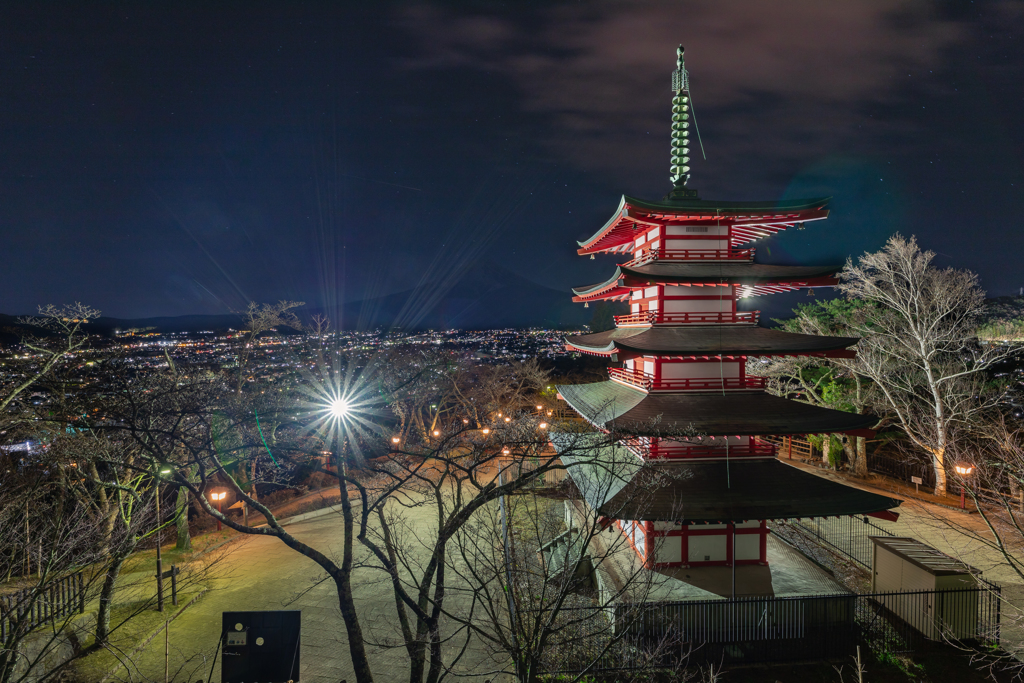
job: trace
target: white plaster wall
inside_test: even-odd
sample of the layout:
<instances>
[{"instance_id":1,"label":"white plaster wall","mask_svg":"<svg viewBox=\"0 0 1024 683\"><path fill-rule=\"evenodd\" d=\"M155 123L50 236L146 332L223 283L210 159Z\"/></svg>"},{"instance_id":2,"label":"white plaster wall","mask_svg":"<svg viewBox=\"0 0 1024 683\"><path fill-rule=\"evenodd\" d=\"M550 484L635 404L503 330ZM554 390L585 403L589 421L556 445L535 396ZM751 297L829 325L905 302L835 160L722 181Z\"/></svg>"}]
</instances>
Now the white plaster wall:
<instances>
[{"instance_id":1,"label":"white plaster wall","mask_svg":"<svg viewBox=\"0 0 1024 683\"><path fill-rule=\"evenodd\" d=\"M745 560L756 560L760 558L760 536L751 534L742 534L736 536L736 560L740 561Z\"/></svg>"},{"instance_id":2,"label":"white plaster wall","mask_svg":"<svg viewBox=\"0 0 1024 683\"><path fill-rule=\"evenodd\" d=\"M656 538L655 545L655 562L682 562L682 539L678 536L670 536L668 537Z\"/></svg>"},{"instance_id":3,"label":"white plaster wall","mask_svg":"<svg viewBox=\"0 0 1024 683\"><path fill-rule=\"evenodd\" d=\"M666 235L684 235L703 234L728 235L728 226L711 223L704 226L708 228L707 233L702 233L688 232L687 228L699 227L693 224L687 225L673 225L667 226Z\"/></svg>"},{"instance_id":4,"label":"white plaster wall","mask_svg":"<svg viewBox=\"0 0 1024 683\"><path fill-rule=\"evenodd\" d=\"M667 379L690 378L718 378L723 376L727 378L736 378L740 376L740 363L736 361L727 361L721 362L715 361L713 362L701 362L679 363L664 362L661 367L662 377Z\"/></svg>"},{"instance_id":5,"label":"white plaster wall","mask_svg":"<svg viewBox=\"0 0 1024 683\"><path fill-rule=\"evenodd\" d=\"M688 562L719 561L725 561L727 558L726 551L727 545L725 536L711 535L706 536L690 536L688 539Z\"/></svg>"},{"instance_id":6,"label":"white plaster wall","mask_svg":"<svg viewBox=\"0 0 1024 683\"><path fill-rule=\"evenodd\" d=\"M733 306L731 294L725 293L722 298L710 300L669 300L665 301L665 312L731 312ZM693 295L693 290L687 290L683 295ZM716 290L716 295L726 290Z\"/></svg>"}]
</instances>

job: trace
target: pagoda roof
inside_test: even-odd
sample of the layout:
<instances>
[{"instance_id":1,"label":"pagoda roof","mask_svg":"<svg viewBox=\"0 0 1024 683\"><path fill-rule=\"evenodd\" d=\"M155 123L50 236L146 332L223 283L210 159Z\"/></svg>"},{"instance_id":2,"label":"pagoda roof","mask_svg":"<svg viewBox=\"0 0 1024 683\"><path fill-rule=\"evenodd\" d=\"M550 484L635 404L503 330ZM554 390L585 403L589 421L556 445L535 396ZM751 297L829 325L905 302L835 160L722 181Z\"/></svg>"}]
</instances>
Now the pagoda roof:
<instances>
[{"instance_id":1,"label":"pagoda roof","mask_svg":"<svg viewBox=\"0 0 1024 683\"><path fill-rule=\"evenodd\" d=\"M797 223L827 218L830 198L821 198L781 201L734 202L693 199L666 200L659 202L649 202L623 195L616 211L603 227L588 239L580 242L579 254L589 254L607 251L631 251L636 232L655 226L674 224L717 224L734 226L731 243L736 246L765 237L791 227Z\"/></svg>"},{"instance_id":2,"label":"pagoda roof","mask_svg":"<svg viewBox=\"0 0 1024 683\"><path fill-rule=\"evenodd\" d=\"M643 462L620 445L597 445L588 452L570 439L573 447L565 448L561 457L573 482L591 507L600 514L617 519L660 521L688 524L741 522L745 521L840 516L881 512L900 506L901 500L851 487L796 468L775 459L759 459L728 463L722 460L694 462L676 461ZM559 450L564 441L560 435L551 435L555 449Z\"/></svg>"},{"instance_id":3,"label":"pagoda roof","mask_svg":"<svg viewBox=\"0 0 1024 683\"><path fill-rule=\"evenodd\" d=\"M632 288L662 284L706 287L741 285L739 296L743 298L809 287L834 286L839 283L834 275L843 267L838 265L818 266L793 266L727 262L708 263L666 262L631 267L624 265L617 266L611 278L602 283L572 289L577 302L604 299L619 299L629 296Z\"/></svg>"},{"instance_id":4,"label":"pagoda roof","mask_svg":"<svg viewBox=\"0 0 1024 683\"><path fill-rule=\"evenodd\" d=\"M745 392L727 392L648 393L611 380L595 383L557 386L558 394L575 410L598 429L648 436L669 436L674 433L686 432L709 436L752 436L858 432L869 429L877 422L877 417L829 409L779 397L759 391Z\"/></svg>"},{"instance_id":5,"label":"pagoda roof","mask_svg":"<svg viewBox=\"0 0 1024 683\"><path fill-rule=\"evenodd\" d=\"M751 325L685 325L668 327L623 327L597 333L566 337L567 344L580 351L596 355L618 355L632 357L643 355L675 355L687 357L806 355L849 355L835 353L857 344L858 338L824 336L793 333Z\"/></svg>"}]
</instances>

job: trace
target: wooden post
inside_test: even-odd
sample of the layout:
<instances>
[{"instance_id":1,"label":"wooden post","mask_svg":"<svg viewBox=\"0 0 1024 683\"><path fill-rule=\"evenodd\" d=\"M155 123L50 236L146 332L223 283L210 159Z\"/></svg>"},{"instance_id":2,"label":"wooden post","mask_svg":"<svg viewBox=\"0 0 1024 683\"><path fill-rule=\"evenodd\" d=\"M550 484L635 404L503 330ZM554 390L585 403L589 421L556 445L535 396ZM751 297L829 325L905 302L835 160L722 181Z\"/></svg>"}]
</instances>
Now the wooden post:
<instances>
[{"instance_id":1,"label":"wooden post","mask_svg":"<svg viewBox=\"0 0 1024 683\"><path fill-rule=\"evenodd\" d=\"M164 683L168 683L169 679L169 620L165 620L165 656L164 679Z\"/></svg>"},{"instance_id":2,"label":"wooden post","mask_svg":"<svg viewBox=\"0 0 1024 683\"><path fill-rule=\"evenodd\" d=\"M162 536L160 506L160 491L159 480L157 480L156 487L156 514L157 530L156 563L157 593L158 611L164 612L163 589L163 577L162 568L161 545Z\"/></svg>"}]
</instances>

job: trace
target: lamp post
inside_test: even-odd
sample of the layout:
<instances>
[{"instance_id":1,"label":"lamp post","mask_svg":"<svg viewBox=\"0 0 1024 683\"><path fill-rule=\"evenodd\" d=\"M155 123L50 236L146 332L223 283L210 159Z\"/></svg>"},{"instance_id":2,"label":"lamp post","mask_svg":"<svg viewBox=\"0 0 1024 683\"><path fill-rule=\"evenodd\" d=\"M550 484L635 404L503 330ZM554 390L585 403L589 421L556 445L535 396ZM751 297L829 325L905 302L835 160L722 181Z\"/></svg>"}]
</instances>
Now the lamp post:
<instances>
[{"instance_id":1,"label":"lamp post","mask_svg":"<svg viewBox=\"0 0 1024 683\"><path fill-rule=\"evenodd\" d=\"M156 563L157 595L158 611L164 612L163 595L163 578L161 549L162 541L162 522L160 506L160 484L161 480L160 475L171 474L171 468L163 465L158 471L155 481L155 499L157 532L156 545Z\"/></svg>"},{"instance_id":2,"label":"lamp post","mask_svg":"<svg viewBox=\"0 0 1024 683\"><path fill-rule=\"evenodd\" d=\"M965 488L965 478L972 474L973 466L965 465L955 465L954 468L956 472L961 478L961 494L960 499L961 505L961 509L966 509Z\"/></svg>"},{"instance_id":3,"label":"lamp post","mask_svg":"<svg viewBox=\"0 0 1024 683\"><path fill-rule=\"evenodd\" d=\"M226 491L215 491L211 493L211 499L216 501L218 513L222 514L222 502L226 495ZM217 530L220 531L222 527L220 517L217 520Z\"/></svg>"}]
</instances>

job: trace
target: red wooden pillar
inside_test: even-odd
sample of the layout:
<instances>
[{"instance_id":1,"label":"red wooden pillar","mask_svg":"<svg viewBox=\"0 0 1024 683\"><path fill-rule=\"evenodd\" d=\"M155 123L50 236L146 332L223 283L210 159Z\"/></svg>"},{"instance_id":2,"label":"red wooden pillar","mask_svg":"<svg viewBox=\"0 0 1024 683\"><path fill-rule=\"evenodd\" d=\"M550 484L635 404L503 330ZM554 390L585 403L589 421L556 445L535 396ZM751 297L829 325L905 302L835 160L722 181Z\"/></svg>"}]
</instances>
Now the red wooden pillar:
<instances>
[{"instance_id":1,"label":"red wooden pillar","mask_svg":"<svg viewBox=\"0 0 1024 683\"><path fill-rule=\"evenodd\" d=\"M644 524L645 549L644 547L645 567L651 570L655 565L655 553L654 530L654 522L647 520Z\"/></svg>"},{"instance_id":2,"label":"red wooden pillar","mask_svg":"<svg viewBox=\"0 0 1024 683\"><path fill-rule=\"evenodd\" d=\"M767 564L767 536L769 532L766 519L761 521L760 540L760 546L759 551L761 564Z\"/></svg>"}]
</instances>

